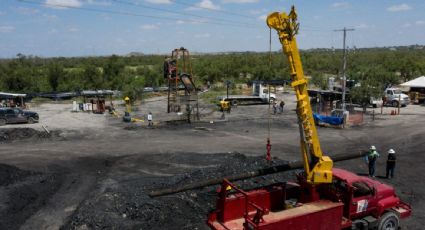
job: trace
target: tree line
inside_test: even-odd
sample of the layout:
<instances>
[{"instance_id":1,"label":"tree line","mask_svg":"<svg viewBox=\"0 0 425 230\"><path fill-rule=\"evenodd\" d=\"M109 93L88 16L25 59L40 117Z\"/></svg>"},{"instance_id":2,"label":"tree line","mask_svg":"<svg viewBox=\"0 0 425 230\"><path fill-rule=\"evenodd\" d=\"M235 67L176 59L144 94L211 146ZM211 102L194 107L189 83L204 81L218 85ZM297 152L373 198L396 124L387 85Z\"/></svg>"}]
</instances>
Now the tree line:
<instances>
[{"instance_id":1,"label":"tree line","mask_svg":"<svg viewBox=\"0 0 425 230\"><path fill-rule=\"evenodd\" d=\"M14 59L0 59L0 90L11 92L25 92L30 93L58 91L73 91L93 89L105 89L120 90L130 95L134 96L145 87L154 87L167 84L163 77L163 67L164 55L119 56L115 55L104 57L43 58L29 55L18 54ZM210 82L211 84L228 80L239 83L245 83L251 80L266 80L271 79L290 80L286 58L281 52L264 53L252 52L239 52L237 53L203 54L196 54L191 56L191 60L195 82L199 86ZM347 77L361 83L363 88L367 87L380 90L387 85L400 83L425 74L425 50L414 47L399 47L395 50L387 48L357 49L349 50L348 54ZM325 88L327 84L327 76L341 76L342 51L327 49L301 50L301 57L305 74L311 76L310 82L319 87Z\"/></svg>"}]
</instances>

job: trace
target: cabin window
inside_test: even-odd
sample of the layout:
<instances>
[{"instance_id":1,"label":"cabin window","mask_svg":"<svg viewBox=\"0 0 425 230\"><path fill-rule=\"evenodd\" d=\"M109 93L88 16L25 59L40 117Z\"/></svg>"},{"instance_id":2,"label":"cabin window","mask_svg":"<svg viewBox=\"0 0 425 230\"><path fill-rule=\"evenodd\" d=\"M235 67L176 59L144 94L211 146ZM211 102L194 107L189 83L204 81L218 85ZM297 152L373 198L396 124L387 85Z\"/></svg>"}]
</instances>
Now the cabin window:
<instances>
[{"instance_id":1,"label":"cabin window","mask_svg":"<svg viewBox=\"0 0 425 230\"><path fill-rule=\"evenodd\" d=\"M372 190L370 186L363 182L359 181L360 182L355 182L352 184L353 188L353 196L356 197L360 197L370 195L372 194Z\"/></svg>"}]
</instances>

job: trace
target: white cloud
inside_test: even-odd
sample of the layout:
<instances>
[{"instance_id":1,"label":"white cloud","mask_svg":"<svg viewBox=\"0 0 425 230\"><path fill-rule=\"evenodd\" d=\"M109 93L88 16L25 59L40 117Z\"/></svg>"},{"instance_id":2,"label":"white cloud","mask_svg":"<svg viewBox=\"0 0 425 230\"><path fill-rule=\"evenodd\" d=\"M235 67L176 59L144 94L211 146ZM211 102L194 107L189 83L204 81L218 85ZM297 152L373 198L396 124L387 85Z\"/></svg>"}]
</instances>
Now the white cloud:
<instances>
[{"instance_id":1,"label":"white cloud","mask_svg":"<svg viewBox=\"0 0 425 230\"><path fill-rule=\"evenodd\" d=\"M189 7L188 10L195 10L201 8L207 9L216 10L220 9L220 6L219 5L215 5L211 0L200 0L202 1L194 5L197 7Z\"/></svg>"},{"instance_id":2,"label":"white cloud","mask_svg":"<svg viewBox=\"0 0 425 230\"><path fill-rule=\"evenodd\" d=\"M237 4L242 3L255 3L259 1L260 0L222 0L223 3L239 3Z\"/></svg>"},{"instance_id":3,"label":"white cloud","mask_svg":"<svg viewBox=\"0 0 425 230\"><path fill-rule=\"evenodd\" d=\"M405 4L402 4L398 5L394 5L387 8L387 11L394 12L404 11L411 10L411 7L409 5Z\"/></svg>"},{"instance_id":4,"label":"white cloud","mask_svg":"<svg viewBox=\"0 0 425 230\"><path fill-rule=\"evenodd\" d=\"M210 34L208 33L205 33L201 34L197 34L193 37L198 38L209 38L210 36Z\"/></svg>"},{"instance_id":5,"label":"white cloud","mask_svg":"<svg viewBox=\"0 0 425 230\"><path fill-rule=\"evenodd\" d=\"M91 5L104 6L108 6L112 5L112 3L107 1L91 0L87 0L87 3Z\"/></svg>"},{"instance_id":6,"label":"white cloud","mask_svg":"<svg viewBox=\"0 0 425 230\"><path fill-rule=\"evenodd\" d=\"M178 25L183 24L186 22L182 20L178 20L177 19L176 24L180 24Z\"/></svg>"},{"instance_id":7,"label":"white cloud","mask_svg":"<svg viewBox=\"0 0 425 230\"><path fill-rule=\"evenodd\" d=\"M422 25L420 26L425 25L425 21L421 20L419 20L414 23L417 25Z\"/></svg>"},{"instance_id":8,"label":"white cloud","mask_svg":"<svg viewBox=\"0 0 425 230\"><path fill-rule=\"evenodd\" d=\"M72 33L78 32L79 30L79 29L75 27L72 27L68 28L68 31Z\"/></svg>"},{"instance_id":9,"label":"white cloud","mask_svg":"<svg viewBox=\"0 0 425 230\"><path fill-rule=\"evenodd\" d=\"M139 27L144 30L149 30L156 29L159 27L157 25L153 24L146 24Z\"/></svg>"},{"instance_id":10,"label":"white cloud","mask_svg":"<svg viewBox=\"0 0 425 230\"><path fill-rule=\"evenodd\" d=\"M364 29L375 28L375 25L371 25L363 23L361 24L360 24L354 27L357 29Z\"/></svg>"},{"instance_id":11,"label":"white cloud","mask_svg":"<svg viewBox=\"0 0 425 230\"><path fill-rule=\"evenodd\" d=\"M55 34L59 31L57 29L53 28L49 30L48 33L49 34Z\"/></svg>"},{"instance_id":12,"label":"white cloud","mask_svg":"<svg viewBox=\"0 0 425 230\"><path fill-rule=\"evenodd\" d=\"M147 2L155 4L170 4L173 2L170 0L144 0Z\"/></svg>"},{"instance_id":13,"label":"white cloud","mask_svg":"<svg viewBox=\"0 0 425 230\"><path fill-rule=\"evenodd\" d=\"M257 18L257 19L262 21L266 21L267 17L267 15L262 15Z\"/></svg>"},{"instance_id":14,"label":"white cloud","mask_svg":"<svg viewBox=\"0 0 425 230\"><path fill-rule=\"evenodd\" d=\"M351 7L349 6L351 5L347 2L336 2L332 4L331 7L334 8L343 9Z\"/></svg>"},{"instance_id":15,"label":"white cloud","mask_svg":"<svg viewBox=\"0 0 425 230\"><path fill-rule=\"evenodd\" d=\"M38 9L30 8L22 7L18 7L17 10L18 13L24 15L33 15L39 13L39 10Z\"/></svg>"},{"instance_id":16,"label":"white cloud","mask_svg":"<svg viewBox=\"0 0 425 230\"><path fill-rule=\"evenodd\" d=\"M78 7L82 6L82 2L79 0L46 0L45 3L47 6L48 7L58 9L66 9L66 7Z\"/></svg>"},{"instance_id":17,"label":"white cloud","mask_svg":"<svg viewBox=\"0 0 425 230\"><path fill-rule=\"evenodd\" d=\"M52 21L57 19L58 17L55 15L45 14L41 15L47 19Z\"/></svg>"},{"instance_id":18,"label":"white cloud","mask_svg":"<svg viewBox=\"0 0 425 230\"><path fill-rule=\"evenodd\" d=\"M262 14L268 12L269 12L269 10L263 9L253 9L255 10L251 10L247 13L254 15Z\"/></svg>"},{"instance_id":19,"label":"white cloud","mask_svg":"<svg viewBox=\"0 0 425 230\"><path fill-rule=\"evenodd\" d=\"M15 27L11 26L0 26L0 33L7 33L11 32L15 30Z\"/></svg>"},{"instance_id":20,"label":"white cloud","mask_svg":"<svg viewBox=\"0 0 425 230\"><path fill-rule=\"evenodd\" d=\"M411 23L406 23L402 26L405 28L408 28L412 26Z\"/></svg>"}]
</instances>

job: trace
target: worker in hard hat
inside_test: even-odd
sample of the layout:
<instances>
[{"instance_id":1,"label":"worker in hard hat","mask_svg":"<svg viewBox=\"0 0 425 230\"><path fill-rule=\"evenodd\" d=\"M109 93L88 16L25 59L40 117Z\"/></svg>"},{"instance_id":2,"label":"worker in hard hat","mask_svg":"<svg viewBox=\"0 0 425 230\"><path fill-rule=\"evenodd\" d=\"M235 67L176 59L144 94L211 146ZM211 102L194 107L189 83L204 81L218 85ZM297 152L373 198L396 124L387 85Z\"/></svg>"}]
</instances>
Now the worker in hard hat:
<instances>
[{"instance_id":1,"label":"worker in hard hat","mask_svg":"<svg viewBox=\"0 0 425 230\"><path fill-rule=\"evenodd\" d=\"M153 126L153 117L151 112L149 112L147 116L148 124L149 128L151 126Z\"/></svg>"},{"instance_id":2,"label":"worker in hard hat","mask_svg":"<svg viewBox=\"0 0 425 230\"><path fill-rule=\"evenodd\" d=\"M131 112L131 108L130 99L127 95L124 99L126 107L126 112L130 113Z\"/></svg>"},{"instance_id":3,"label":"worker in hard hat","mask_svg":"<svg viewBox=\"0 0 425 230\"><path fill-rule=\"evenodd\" d=\"M396 159L395 151L392 149L391 148L388 152L388 156L386 166L386 178L393 178L394 176L394 171L395 167Z\"/></svg>"},{"instance_id":4,"label":"worker in hard hat","mask_svg":"<svg viewBox=\"0 0 425 230\"><path fill-rule=\"evenodd\" d=\"M372 145L369 150L369 152L367 156L367 159L369 171L369 176L371 177L375 177L375 173L376 163L377 158L380 156L376 149L376 147Z\"/></svg>"}]
</instances>

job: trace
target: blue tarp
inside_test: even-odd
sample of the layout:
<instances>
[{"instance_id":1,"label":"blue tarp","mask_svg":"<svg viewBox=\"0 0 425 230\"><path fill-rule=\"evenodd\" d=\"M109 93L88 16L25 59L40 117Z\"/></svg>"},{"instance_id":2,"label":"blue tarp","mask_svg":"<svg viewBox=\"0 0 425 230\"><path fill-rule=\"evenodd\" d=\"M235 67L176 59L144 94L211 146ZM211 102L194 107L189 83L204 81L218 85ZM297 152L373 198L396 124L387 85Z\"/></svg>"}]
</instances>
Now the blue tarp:
<instances>
[{"instance_id":1,"label":"blue tarp","mask_svg":"<svg viewBox=\"0 0 425 230\"><path fill-rule=\"evenodd\" d=\"M328 116L318 114L314 113L313 116L316 123L316 125L318 121L326 123L333 125L339 125L343 124L343 120L344 120L342 117Z\"/></svg>"}]
</instances>

